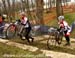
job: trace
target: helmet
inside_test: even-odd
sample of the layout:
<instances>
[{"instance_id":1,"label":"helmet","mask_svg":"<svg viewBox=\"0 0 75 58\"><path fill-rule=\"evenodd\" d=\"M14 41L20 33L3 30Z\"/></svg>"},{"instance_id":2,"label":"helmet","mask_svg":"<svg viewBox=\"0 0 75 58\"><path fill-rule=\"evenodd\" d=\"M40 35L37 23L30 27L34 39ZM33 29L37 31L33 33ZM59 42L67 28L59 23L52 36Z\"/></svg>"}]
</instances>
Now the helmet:
<instances>
[{"instance_id":1,"label":"helmet","mask_svg":"<svg viewBox=\"0 0 75 58\"><path fill-rule=\"evenodd\" d=\"M58 20L64 20L64 16L60 16L59 15Z\"/></svg>"},{"instance_id":2,"label":"helmet","mask_svg":"<svg viewBox=\"0 0 75 58\"><path fill-rule=\"evenodd\" d=\"M7 18L7 15L5 14L2 15L4 16L2 17Z\"/></svg>"},{"instance_id":3,"label":"helmet","mask_svg":"<svg viewBox=\"0 0 75 58\"><path fill-rule=\"evenodd\" d=\"M20 15L25 15L25 12L21 12Z\"/></svg>"}]
</instances>

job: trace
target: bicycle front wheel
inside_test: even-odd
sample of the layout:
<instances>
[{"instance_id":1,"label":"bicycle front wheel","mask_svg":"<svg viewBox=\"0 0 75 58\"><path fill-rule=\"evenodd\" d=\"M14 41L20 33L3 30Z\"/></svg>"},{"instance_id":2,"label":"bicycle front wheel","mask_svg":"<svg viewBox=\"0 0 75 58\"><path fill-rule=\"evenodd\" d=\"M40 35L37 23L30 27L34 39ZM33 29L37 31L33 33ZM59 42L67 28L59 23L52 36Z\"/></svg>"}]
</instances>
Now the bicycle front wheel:
<instances>
[{"instance_id":1,"label":"bicycle front wheel","mask_svg":"<svg viewBox=\"0 0 75 58\"><path fill-rule=\"evenodd\" d=\"M49 49L54 46L56 46L56 43L55 36L50 35L48 40L47 41L47 46Z\"/></svg>"}]
</instances>

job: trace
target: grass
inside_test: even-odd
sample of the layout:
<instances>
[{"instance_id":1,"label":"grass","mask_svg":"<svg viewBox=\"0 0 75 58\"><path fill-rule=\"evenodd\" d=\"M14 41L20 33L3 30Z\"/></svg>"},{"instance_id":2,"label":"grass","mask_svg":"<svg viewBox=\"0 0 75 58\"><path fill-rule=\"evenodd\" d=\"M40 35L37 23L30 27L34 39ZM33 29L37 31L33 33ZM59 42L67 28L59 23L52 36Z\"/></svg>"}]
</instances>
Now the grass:
<instances>
[{"instance_id":1,"label":"grass","mask_svg":"<svg viewBox=\"0 0 75 58\"><path fill-rule=\"evenodd\" d=\"M51 46L51 49L48 49L47 45L47 41L46 43L39 43L42 41L38 41L38 40L34 42L31 46L34 46L39 48L40 49L49 50L59 52L67 53L75 55L75 48L73 49L67 48L66 46L60 47L62 46ZM27 42L28 41L23 41L17 38L18 39L13 40L12 38L11 41L18 42L19 43L28 45ZM37 54L41 53L39 50L35 53L39 53ZM38 39L38 38L37 37L37 39ZM45 39L45 41L46 41L46 40ZM73 41L73 43L74 43L74 42Z\"/></svg>"},{"instance_id":2,"label":"grass","mask_svg":"<svg viewBox=\"0 0 75 58\"><path fill-rule=\"evenodd\" d=\"M70 26L75 20L75 12L73 13L69 13L65 14L65 18L66 20L69 24Z\"/></svg>"},{"instance_id":3,"label":"grass","mask_svg":"<svg viewBox=\"0 0 75 58\"><path fill-rule=\"evenodd\" d=\"M35 52L34 53L26 50L23 50L19 48L13 46L9 46L5 44L1 43L0 44L0 58L12 58L10 57L6 57L5 55L11 56L9 55L17 55L18 56L23 55L19 58L22 58L22 56L29 55L33 55L34 56L42 53L39 51L37 54L37 51ZM14 58L18 58L16 57L11 57ZM29 57L32 58L34 57ZM24 56L24 58L25 58L25 57Z\"/></svg>"}]
</instances>

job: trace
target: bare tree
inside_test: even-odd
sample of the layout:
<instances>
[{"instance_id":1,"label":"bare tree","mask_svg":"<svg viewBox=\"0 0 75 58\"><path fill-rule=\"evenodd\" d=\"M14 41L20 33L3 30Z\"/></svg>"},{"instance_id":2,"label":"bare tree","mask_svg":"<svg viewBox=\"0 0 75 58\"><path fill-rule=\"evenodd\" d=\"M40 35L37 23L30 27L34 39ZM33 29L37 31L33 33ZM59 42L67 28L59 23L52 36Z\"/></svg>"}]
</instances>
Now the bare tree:
<instances>
[{"instance_id":1,"label":"bare tree","mask_svg":"<svg viewBox=\"0 0 75 58\"><path fill-rule=\"evenodd\" d=\"M15 0L12 0L12 16L13 18L11 19L15 19Z\"/></svg>"},{"instance_id":2,"label":"bare tree","mask_svg":"<svg viewBox=\"0 0 75 58\"><path fill-rule=\"evenodd\" d=\"M31 6L33 10L34 8L33 0L31 0Z\"/></svg>"},{"instance_id":3,"label":"bare tree","mask_svg":"<svg viewBox=\"0 0 75 58\"><path fill-rule=\"evenodd\" d=\"M3 11L6 15L7 13L6 1L4 0L2 0L3 7Z\"/></svg>"},{"instance_id":4,"label":"bare tree","mask_svg":"<svg viewBox=\"0 0 75 58\"><path fill-rule=\"evenodd\" d=\"M21 0L22 4L22 11L26 12L25 11L25 7L26 5L25 4L25 0Z\"/></svg>"},{"instance_id":5,"label":"bare tree","mask_svg":"<svg viewBox=\"0 0 75 58\"><path fill-rule=\"evenodd\" d=\"M10 0L7 0L8 8L7 6L9 15L11 15L10 11L11 13L11 9Z\"/></svg>"},{"instance_id":6,"label":"bare tree","mask_svg":"<svg viewBox=\"0 0 75 58\"><path fill-rule=\"evenodd\" d=\"M48 0L46 0L46 12L48 8Z\"/></svg>"},{"instance_id":7,"label":"bare tree","mask_svg":"<svg viewBox=\"0 0 75 58\"><path fill-rule=\"evenodd\" d=\"M31 8L29 4L29 0L26 0L26 6L27 14L29 19L32 19L31 11L30 10Z\"/></svg>"},{"instance_id":8,"label":"bare tree","mask_svg":"<svg viewBox=\"0 0 75 58\"><path fill-rule=\"evenodd\" d=\"M57 17L61 15L63 15L63 10L61 0L56 0L56 9Z\"/></svg>"},{"instance_id":9,"label":"bare tree","mask_svg":"<svg viewBox=\"0 0 75 58\"><path fill-rule=\"evenodd\" d=\"M43 0L36 0L36 15L38 20L36 21L40 22L38 23L44 25L43 16Z\"/></svg>"},{"instance_id":10,"label":"bare tree","mask_svg":"<svg viewBox=\"0 0 75 58\"><path fill-rule=\"evenodd\" d=\"M11 14L11 9L10 0L6 0L8 5L7 8L7 13L10 19ZM12 20L10 20L10 21L11 21Z\"/></svg>"},{"instance_id":11,"label":"bare tree","mask_svg":"<svg viewBox=\"0 0 75 58\"><path fill-rule=\"evenodd\" d=\"M22 9L22 3L18 1L16 2L15 3L15 10L16 16L15 14L16 18L15 16L16 19L19 18L18 14L19 16L19 11L23 10Z\"/></svg>"},{"instance_id":12,"label":"bare tree","mask_svg":"<svg viewBox=\"0 0 75 58\"><path fill-rule=\"evenodd\" d=\"M47 12L51 12L52 6L52 1L50 0L48 0L48 8Z\"/></svg>"},{"instance_id":13,"label":"bare tree","mask_svg":"<svg viewBox=\"0 0 75 58\"><path fill-rule=\"evenodd\" d=\"M2 3L0 3L0 12L2 15Z\"/></svg>"}]
</instances>

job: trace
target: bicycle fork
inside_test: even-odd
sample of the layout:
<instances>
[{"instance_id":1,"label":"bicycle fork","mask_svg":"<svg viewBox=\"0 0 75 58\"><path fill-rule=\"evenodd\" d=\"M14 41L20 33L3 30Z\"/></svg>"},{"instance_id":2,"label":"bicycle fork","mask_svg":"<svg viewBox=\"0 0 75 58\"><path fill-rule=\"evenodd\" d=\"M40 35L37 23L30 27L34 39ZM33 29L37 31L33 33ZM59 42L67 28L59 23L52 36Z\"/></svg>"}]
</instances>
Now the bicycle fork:
<instances>
[{"instance_id":1,"label":"bicycle fork","mask_svg":"<svg viewBox=\"0 0 75 58\"><path fill-rule=\"evenodd\" d=\"M19 29L21 30L17 33L20 34L21 34L24 28L24 26L23 26Z\"/></svg>"}]
</instances>

